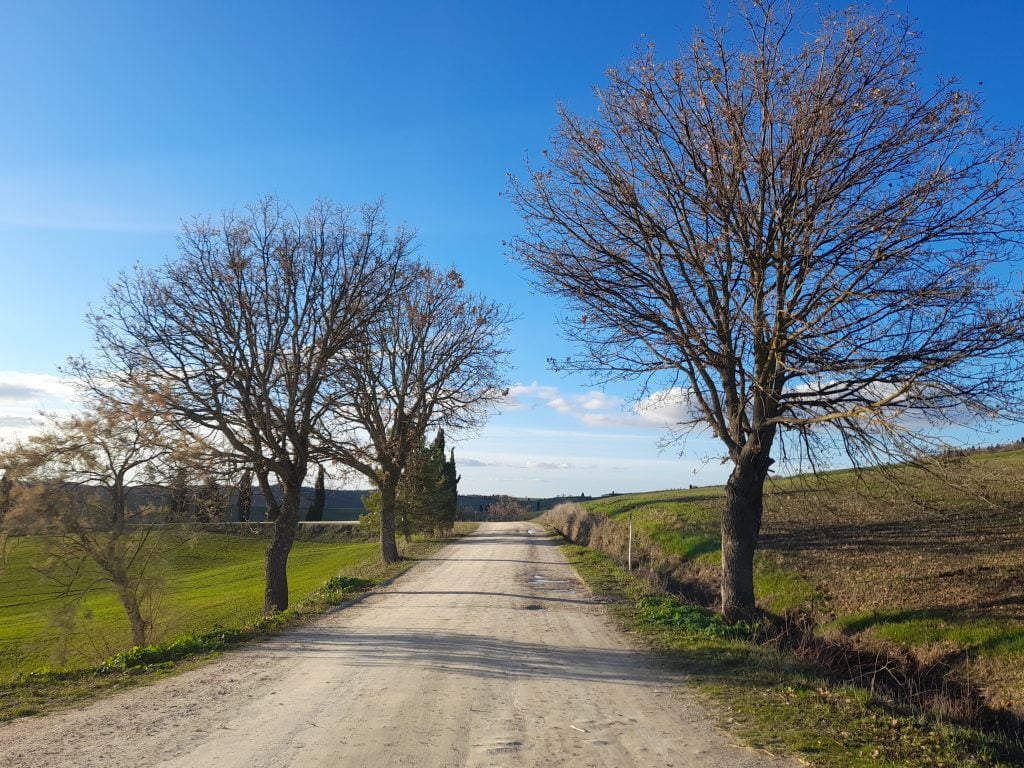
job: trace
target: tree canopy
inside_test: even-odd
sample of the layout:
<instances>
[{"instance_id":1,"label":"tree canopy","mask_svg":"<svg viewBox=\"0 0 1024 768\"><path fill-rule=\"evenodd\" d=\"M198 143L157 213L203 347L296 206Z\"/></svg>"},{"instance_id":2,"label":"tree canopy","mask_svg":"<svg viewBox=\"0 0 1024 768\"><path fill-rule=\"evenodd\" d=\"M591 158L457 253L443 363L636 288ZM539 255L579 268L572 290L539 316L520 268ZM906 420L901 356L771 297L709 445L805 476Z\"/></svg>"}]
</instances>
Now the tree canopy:
<instances>
[{"instance_id":1,"label":"tree canopy","mask_svg":"<svg viewBox=\"0 0 1024 768\"><path fill-rule=\"evenodd\" d=\"M950 78L922 87L915 30L893 10L826 12L815 30L800 29L794 14L772 0L742 4L733 26L701 30L681 56L662 60L651 45L608 74L595 117L560 109L561 125L543 164L510 185L527 232L514 243L515 255L533 271L538 288L562 297L569 309L563 327L580 351L558 367L589 372L600 380L633 379L687 405L676 434L704 428L717 437L733 467L723 525L723 609L739 615L753 610L752 558L760 523L763 482L781 446L782 454L799 462L838 452L857 460L910 453L933 436L932 425L1010 414L1021 402L1022 305L1020 293L1006 288L1023 228L1020 131L999 129L982 116L979 98Z\"/></svg>"}]
</instances>

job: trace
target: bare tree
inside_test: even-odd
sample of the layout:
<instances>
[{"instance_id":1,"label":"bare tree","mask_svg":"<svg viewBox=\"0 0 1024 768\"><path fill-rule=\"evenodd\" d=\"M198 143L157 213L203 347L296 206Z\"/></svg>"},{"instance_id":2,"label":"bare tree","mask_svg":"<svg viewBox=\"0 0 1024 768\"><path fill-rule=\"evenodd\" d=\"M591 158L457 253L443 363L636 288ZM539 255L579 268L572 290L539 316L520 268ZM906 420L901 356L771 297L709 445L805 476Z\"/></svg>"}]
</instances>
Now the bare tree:
<instances>
[{"instance_id":1,"label":"bare tree","mask_svg":"<svg viewBox=\"0 0 1024 768\"><path fill-rule=\"evenodd\" d=\"M506 495L497 497L496 501L488 506L487 515L489 520L496 521L514 521L527 519L531 514L525 506L514 498Z\"/></svg>"},{"instance_id":2,"label":"bare tree","mask_svg":"<svg viewBox=\"0 0 1024 768\"><path fill-rule=\"evenodd\" d=\"M402 287L370 329L370 343L356 354L345 355L341 376L349 386L345 404L335 412L338 418L333 436L334 460L368 477L381 492L381 552L384 562L397 561L395 502L397 486L414 452L422 446L427 431L435 427L470 428L482 423L490 406L502 399L507 351L501 347L512 315L505 306L465 292L463 278L453 270L446 272L418 263L406 263Z\"/></svg>"},{"instance_id":3,"label":"bare tree","mask_svg":"<svg viewBox=\"0 0 1024 768\"><path fill-rule=\"evenodd\" d=\"M16 443L0 456L0 464L14 483L11 506L12 514L26 530L45 536L49 542L50 563L45 572L72 599L72 608L97 587L111 586L127 615L134 645L142 645L151 640L153 617L146 605L162 581L156 566L168 544L168 537L154 533L152 510L137 499L141 483L157 478L161 461L175 449L163 426L152 413L137 405L126 407L100 404L80 414L64 418L52 417L43 432Z\"/></svg>"},{"instance_id":4,"label":"bare tree","mask_svg":"<svg viewBox=\"0 0 1024 768\"><path fill-rule=\"evenodd\" d=\"M186 225L179 239L179 257L156 269L139 269L123 275L112 287L101 310L90 315L99 351L98 361L78 361L77 370L102 390L113 384L143 396L176 427L209 440L220 459L232 466L253 468L276 527L266 555L265 613L288 607L287 560L298 524L301 486L311 463L324 459L324 448L316 439L323 421L334 411L344 380L337 363L362 345L367 326L390 299L395 267L410 245L408 233L388 230L380 206L366 206L357 214L327 202L316 203L302 218L291 213L272 197L249 207L244 213L226 212L218 224L202 219ZM272 476L281 484L279 503L271 491Z\"/></svg>"},{"instance_id":5,"label":"bare tree","mask_svg":"<svg viewBox=\"0 0 1024 768\"><path fill-rule=\"evenodd\" d=\"M781 13L773 0L742 4L736 27L700 32L679 59L659 60L651 47L609 74L594 118L560 110L561 125L546 165L510 186L528 231L513 244L519 260L535 272L538 288L563 297L573 311L563 324L581 351L559 367L590 372L601 380L641 380L640 396L658 391L688 407L673 437L706 428L720 440L732 464L722 525L722 611L729 616L749 615L754 608L753 559L761 523L763 486L778 449L796 465L845 454L856 462L913 454L944 420L992 419L1021 405L1021 301L1007 289L1007 268L1022 233L1021 134L992 126L980 115L978 98L944 78L927 90L917 85L919 52L911 23L888 9L875 14L859 8L822 15L819 28L804 36L791 13Z\"/></svg>"}]
</instances>

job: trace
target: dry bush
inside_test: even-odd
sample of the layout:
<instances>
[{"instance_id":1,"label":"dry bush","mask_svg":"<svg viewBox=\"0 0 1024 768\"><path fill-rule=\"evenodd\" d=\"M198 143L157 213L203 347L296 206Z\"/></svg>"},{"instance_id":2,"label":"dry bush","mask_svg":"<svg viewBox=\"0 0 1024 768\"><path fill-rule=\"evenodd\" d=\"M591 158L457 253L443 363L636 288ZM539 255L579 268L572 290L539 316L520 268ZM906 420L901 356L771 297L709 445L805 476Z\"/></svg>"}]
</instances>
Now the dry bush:
<instances>
[{"instance_id":1,"label":"dry bush","mask_svg":"<svg viewBox=\"0 0 1024 768\"><path fill-rule=\"evenodd\" d=\"M528 509L522 504L510 496L499 496L497 500L488 507L487 511L488 519L492 521L512 521L528 519L531 515Z\"/></svg>"},{"instance_id":2,"label":"dry bush","mask_svg":"<svg viewBox=\"0 0 1024 768\"><path fill-rule=\"evenodd\" d=\"M559 504L541 516L540 522L553 528L570 542L584 546L590 546L592 529L609 521L606 516L588 511L582 506L575 503L568 502Z\"/></svg>"}]
</instances>

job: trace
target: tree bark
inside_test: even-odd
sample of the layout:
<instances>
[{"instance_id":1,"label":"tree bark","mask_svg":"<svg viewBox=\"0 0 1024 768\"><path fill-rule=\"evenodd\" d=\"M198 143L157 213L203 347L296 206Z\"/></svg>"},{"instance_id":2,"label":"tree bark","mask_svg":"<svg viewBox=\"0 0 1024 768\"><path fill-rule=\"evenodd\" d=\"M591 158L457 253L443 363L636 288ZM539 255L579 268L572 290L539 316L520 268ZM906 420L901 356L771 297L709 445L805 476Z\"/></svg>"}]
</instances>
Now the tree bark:
<instances>
[{"instance_id":1,"label":"tree bark","mask_svg":"<svg viewBox=\"0 0 1024 768\"><path fill-rule=\"evenodd\" d=\"M288 606L287 560L293 543L298 524L299 508L301 492L301 481L283 484L282 499L275 522L273 538L266 551L265 564L265 596L263 614L268 615L285 610Z\"/></svg>"},{"instance_id":2,"label":"tree bark","mask_svg":"<svg viewBox=\"0 0 1024 768\"><path fill-rule=\"evenodd\" d=\"M128 583L126 577L115 577L115 588L128 619L132 635L133 646L142 646L146 645L148 630L148 626L143 616L139 602L138 597Z\"/></svg>"},{"instance_id":3,"label":"tree bark","mask_svg":"<svg viewBox=\"0 0 1024 768\"><path fill-rule=\"evenodd\" d=\"M386 477L381 484L381 518L380 547L382 560L386 563L396 562L400 559L395 536L396 528L396 484L390 477Z\"/></svg>"},{"instance_id":4,"label":"tree bark","mask_svg":"<svg viewBox=\"0 0 1024 768\"><path fill-rule=\"evenodd\" d=\"M751 619L755 610L754 583L754 557L760 530L763 507L763 486L772 460L766 455L759 453L748 454L745 450L726 483L726 504L721 527L722 549L721 586L722 614L729 620Z\"/></svg>"}]
</instances>

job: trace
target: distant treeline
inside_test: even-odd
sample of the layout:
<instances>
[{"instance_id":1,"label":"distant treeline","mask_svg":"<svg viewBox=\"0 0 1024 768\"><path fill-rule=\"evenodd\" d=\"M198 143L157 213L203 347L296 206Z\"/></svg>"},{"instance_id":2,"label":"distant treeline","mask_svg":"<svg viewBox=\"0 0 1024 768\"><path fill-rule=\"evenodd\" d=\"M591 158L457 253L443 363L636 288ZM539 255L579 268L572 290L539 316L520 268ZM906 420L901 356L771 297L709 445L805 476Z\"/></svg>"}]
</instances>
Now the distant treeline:
<instances>
[{"instance_id":1,"label":"distant treeline","mask_svg":"<svg viewBox=\"0 0 1024 768\"><path fill-rule=\"evenodd\" d=\"M940 457L960 457L977 454L986 453L994 453L1021 450L1024 446L1024 437L1020 440L986 446L971 446L960 448L949 448L939 453Z\"/></svg>"}]
</instances>

